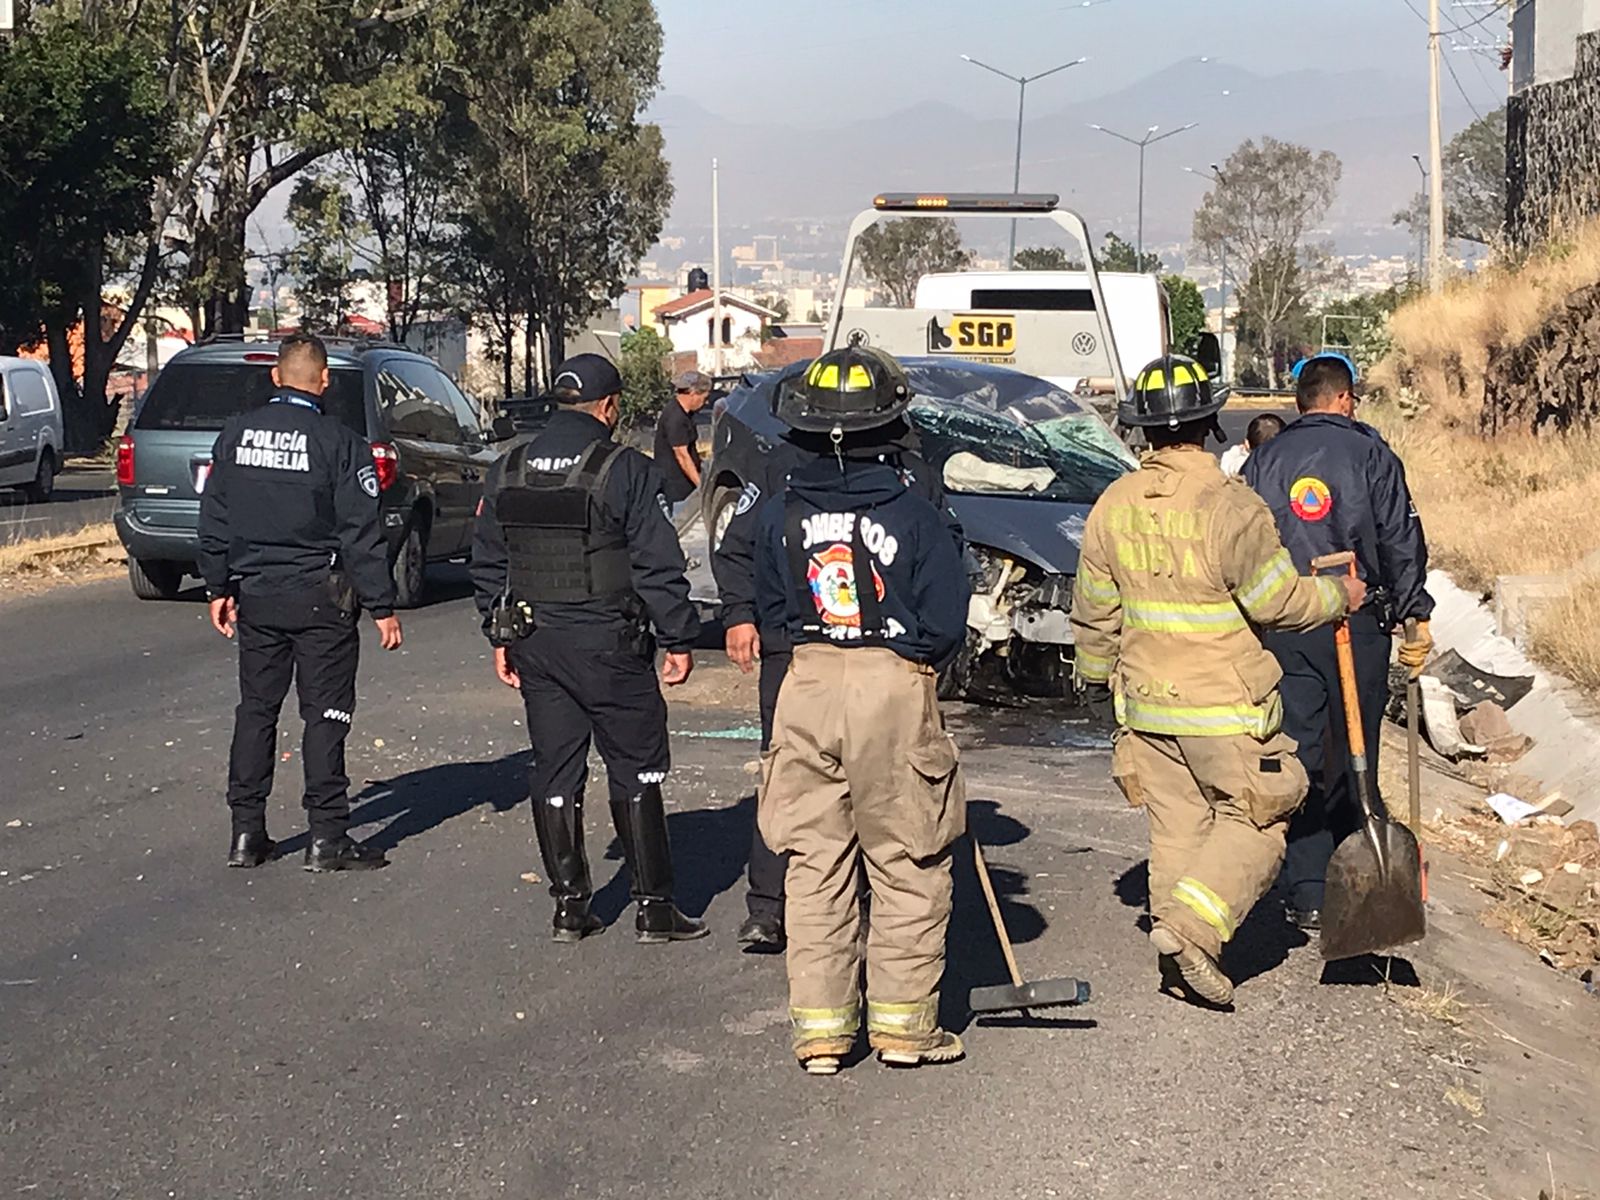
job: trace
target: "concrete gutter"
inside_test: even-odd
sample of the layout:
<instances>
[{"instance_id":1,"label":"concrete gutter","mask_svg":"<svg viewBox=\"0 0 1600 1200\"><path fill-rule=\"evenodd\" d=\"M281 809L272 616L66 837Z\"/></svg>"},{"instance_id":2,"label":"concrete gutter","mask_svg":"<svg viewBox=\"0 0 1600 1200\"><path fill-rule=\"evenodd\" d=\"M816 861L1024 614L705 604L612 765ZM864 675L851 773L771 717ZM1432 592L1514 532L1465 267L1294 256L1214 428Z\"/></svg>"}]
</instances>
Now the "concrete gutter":
<instances>
[{"instance_id":1,"label":"concrete gutter","mask_svg":"<svg viewBox=\"0 0 1600 1200\"><path fill-rule=\"evenodd\" d=\"M1460 588L1442 571L1431 571L1426 584L1437 605L1431 623L1438 650L1454 649L1473 665L1502 676L1532 675L1535 681L1531 692L1507 712L1513 728L1532 737L1535 745L1511 767L1517 773L1536 780L1543 786L1540 795L1521 797L1533 803L1557 788L1574 808L1567 820L1586 819L1600 821L1600 722L1595 706L1569 681L1537 666L1507 637L1500 635L1496 613L1476 595Z\"/></svg>"}]
</instances>

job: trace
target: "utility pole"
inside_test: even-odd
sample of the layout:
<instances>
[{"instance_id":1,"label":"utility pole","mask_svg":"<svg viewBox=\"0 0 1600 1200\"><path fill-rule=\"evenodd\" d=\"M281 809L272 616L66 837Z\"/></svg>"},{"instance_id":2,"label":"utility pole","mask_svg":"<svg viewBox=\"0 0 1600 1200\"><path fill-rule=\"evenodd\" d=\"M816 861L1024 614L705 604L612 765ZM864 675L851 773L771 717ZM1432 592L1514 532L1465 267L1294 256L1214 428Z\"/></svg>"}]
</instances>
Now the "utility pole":
<instances>
[{"instance_id":1,"label":"utility pole","mask_svg":"<svg viewBox=\"0 0 1600 1200\"><path fill-rule=\"evenodd\" d=\"M1429 116L1431 186L1429 190L1429 287L1436 292L1442 289L1444 280L1445 220L1443 186L1440 98L1440 72L1441 60L1439 0L1429 0L1430 111Z\"/></svg>"},{"instance_id":2,"label":"utility pole","mask_svg":"<svg viewBox=\"0 0 1600 1200\"><path fill-rule=\"evenodd\" d=\"M1420 285L1429 269L1426 250L1428 233L1427 228L1419 222L1418 233L1417 278ZM1422 191L1425 195L1429 193L1430 176L1419 155L1413 154L1412 157L1418 168L1422 178Z\"/></svg>"},{"instance_id":3,"label":"utility pole","mask_svg":"<svg viewBox=\"0 0 1600 1200\"><path fill-rule=\"evenodd\" d=\"M1219 238L1219 294L1218 317L1218 349L1221 380L1227 380L1226 311L1227 289L1227 243L1225 238ZM1186 171L1206 179L1220 187L1226 186L1226 177L1218 164L1211 163L1209 173L1192 167L1185 167Z\"/></svg>"},{"instance_id":4,"label":"utility pole","mask_svg":"<svg viewBox=\"0 0 1600 1200\"><path fill-rule=\"evenodd\" d=\"M1136 262L1142 271L1144 260L1143 238L1144 226L1145 151L1151 145L1196 127L1197 123L1192 122L1158 135L1159 125L1149 126L1141 138L1136 139L1097 124L1089 124L1092 129L1106 134L1139 148L1137 242L1136 240Z\"/></svg>"},{"instance_id":5,"label":"utility pole","mask_svg":"<svg viewBox=\"0 0 1600 1200\"><path fill-rule=\"evenodd\" d=\"M1019 85L1019 91L1013 185L1013 194L1020 193L1020 166L1022 154L1023 128L1026 87L1029 83L1086 62L1084 57L1064 63L1033 76L1015 76L963 54L962 59ZM1010 238L1007 263L1007 269L1013 268L1016 249L1017 222L1014 218L1010 223Z\"/></svg>"},{"instance_id":6,"label":"utility pole","mask_svg":"<svg viewBox=\"0 0 1600 1200\"><path fill-rule=\"evenodd\" d=\"M712 158L712 287L713 295L712 318L713 374L720 377L723 373L722 317L719 194L718 159Z\"/></svg>"}]
</instances>

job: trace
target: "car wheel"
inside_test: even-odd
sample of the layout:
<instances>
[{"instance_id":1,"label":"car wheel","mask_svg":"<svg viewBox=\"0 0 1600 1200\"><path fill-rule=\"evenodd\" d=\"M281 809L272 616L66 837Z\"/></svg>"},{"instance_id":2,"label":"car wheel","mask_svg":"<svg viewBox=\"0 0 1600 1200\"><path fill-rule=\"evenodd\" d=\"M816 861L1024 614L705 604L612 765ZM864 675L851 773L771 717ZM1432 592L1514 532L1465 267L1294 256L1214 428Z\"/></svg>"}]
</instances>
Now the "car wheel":
<instances>
[{"instance_id":1,"label":"car wheel","mask_svg":"<svg viewBox=\"0 0 1600 1200\"><path fill-rule=\"evenodd\" d=\"M55 477L55 467L53 454L47 451L41 457L35 480L25 488L27 497L31 502L40 503L48 501L53 493Z\"/></svg>"},{"instance_id":2,"label":"car wheel","mask_svg":"<svg viewBox=\"0 0 1600 1200\"><path fill-rule=\"evenodd\" d=\"M709 537L710 545L713 550L719 549L723 538L737 511L737 505L741 492L737 487L721 486L716 489L712 497Z\"/></svg>"},{"instance_id":3,"label":"car wheel","mask_svg":"<svg viewBox=\"0 0 1600 1200\"><path fill-rule=\"evenodd\" d=\"M396 593L396 607L401 608L416 608L422 601L426 580L426 531L421 521L414 517L407 529L406 537L393 561L392 570Z\"/></svg>"},{"instance_id":4,"label":"car wheel","mask_svg":"<svg viewBox=\"0 0 1600 1200\"><path fill-rule=\"evenodd\" d=\"M179 592L184 572L180 563L158 560L140 560L130 556L128 560L128 574L132 590L137 597L143 600L167 600L175 598Z\"/></svg>"}]
</instances>

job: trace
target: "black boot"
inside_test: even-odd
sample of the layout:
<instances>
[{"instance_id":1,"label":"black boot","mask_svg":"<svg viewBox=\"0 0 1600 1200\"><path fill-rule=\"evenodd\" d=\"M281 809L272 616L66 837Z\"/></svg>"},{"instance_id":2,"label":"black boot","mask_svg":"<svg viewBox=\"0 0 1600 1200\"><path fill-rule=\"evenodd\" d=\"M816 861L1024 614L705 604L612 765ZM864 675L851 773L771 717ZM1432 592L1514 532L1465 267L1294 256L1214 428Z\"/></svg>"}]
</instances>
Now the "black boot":
<instances>
[{"instance_id":1,"label":"black boot","mask_svg":"<svg viewBox=\"0 0 1600 1200\"><path fill-rule=\"evenodd\" d=\"M564 798L559 805L551 804L546 797L534 796L532 800L534 825L544 867L550 882L550 893L557 901L552 926L555 941L571 943L603 930L604 926L589 910L592 887L584 844L581 796Z\"/></svg>"},{"instance_id":2,"label":"black boot","mask_svg":"<svg viewBox=\"0 0 1600 1200\"><path fill-rule=\"evenodd\" d=\"M313 835L304 855L304 869L313 872L323 872L379 869L388 865L388 860L381 849L356 842L345 834L333 835Z\"/></svg>"},{"instance_id":3,"label":"black boot","mask_svg":"<svg viewBox=\"0 0 1600 1200\"><path fill-rule=\"evenodd\" d=\"M736 935L738 943L753 953L779 954L786 948L786 936L784 924L781 917L752 913L740 927Z\"/></svg>"},{"instance_id":4,"label":"black boot","mask_svg":"<svg viewBox=\"0 0 1600 1200\"><path fill-rule=\"evenodd\" d=\"M265 830L234 833L226 865L231 868L254 868L264 864L272 858L276 850L276 843L270 839Z\"/></svg>"},{"instance_id":5,"label":"black boot","mask_svg":"<svg viewBox=\"0 0 1600 1200\"><path fill-rule=\"evenodd\" d=\"M659 785L649 784L625 801L611 800L612 815L630 872L633 896L637 903L636 918L637 941L648 944L697 939L709 933L705 922L682 915L673 902L674 876L662 794Z\"/></svg>"}]
</instances>

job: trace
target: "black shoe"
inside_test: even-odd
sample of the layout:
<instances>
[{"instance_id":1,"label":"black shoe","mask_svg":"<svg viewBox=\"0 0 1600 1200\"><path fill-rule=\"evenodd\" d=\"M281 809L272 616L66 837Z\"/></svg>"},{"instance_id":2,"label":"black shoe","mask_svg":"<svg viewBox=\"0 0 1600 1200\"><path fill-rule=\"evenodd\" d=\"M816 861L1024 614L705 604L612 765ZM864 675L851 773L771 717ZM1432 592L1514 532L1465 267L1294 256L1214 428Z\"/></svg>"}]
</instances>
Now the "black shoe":
<instances>
[{"instance_id":1,"label":"black shoe","mask_svg":"<svg viewBox=\"0 0 1600 1200\"><path fill-rule=\"evenodd\" d=\"M388 865L388 861L381 849L355 842L345 834L335 837L313 837L304 854L304 869L313 872L378 869Z\"/></svg>"},{"instance_id":2,"label":"black shoe","mask_svg":"<svg viewBox=\"0 0 1600 1200\"><path fill-rule=\"evenodd\" d=\"M786 946L786 935L782 919L751 914L740 927L736 936L739 944L748 948L751 952L774 954L782 952Z\"/></svg>"},{"instance_id":3,"label":"black shoe","mask_svg":"<svg viewBox=\"0 0 1600 1200\"><path fill-rule=\"evenodd\" d=\"M642 944L656 944L697 939L706 936L709 931L705 922L687 917L679 911L673 901L644 899L638 902L636 920L637 941Z\"/></svg>"},{"instance_id":4,"label":"black shoe","mask_svg":"<svg viewBox=\"0 0 1600 1200\"><path fill-rule=\"evenodd\" d=\"M577 943L585 938L604 932L606 926L600 918L591 913L588 900L569 900L558 900L553 919L553 939L560 943Z\"/></svg>"},{"instance_id":5,"label":"black shoe","mask_svg":"<svg viewBox=\"0 0 1600 1200\"><path fill-rule=\"evenodd\" d=\"M226 865L231 868L253 868L261 866L274 856L277 844L263 831L239 833L234 835Z\"/></svg>"},{"instance_id":6,"label":"black shoe","mask_svg":"<svg viewBox=\"0 0 1600 1200\"><path fill-rule=\"evenodd\" d=\"M1318 908L1304 909L1291 907L1288 910L1288 920L1301 931L1310 933L1321 931L1321 914Z\"/></svg>"}]
</instances>

